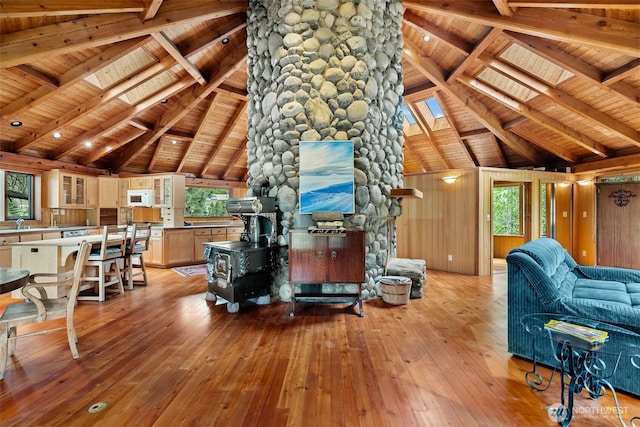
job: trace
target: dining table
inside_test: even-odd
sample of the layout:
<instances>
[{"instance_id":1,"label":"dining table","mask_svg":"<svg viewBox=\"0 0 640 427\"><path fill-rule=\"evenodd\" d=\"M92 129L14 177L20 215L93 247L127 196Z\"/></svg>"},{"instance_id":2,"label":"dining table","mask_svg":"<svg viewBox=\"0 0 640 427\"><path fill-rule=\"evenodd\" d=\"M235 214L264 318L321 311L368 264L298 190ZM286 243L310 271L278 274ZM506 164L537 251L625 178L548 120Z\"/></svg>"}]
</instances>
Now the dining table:
<instances>
[{"instance_id":1,"label":"dining table","mask_svg":"<svg viewBox=\"0 0 640 427\"><path fill-rule=\"evenodd\" d=\"M75 236L71 237L48 239L35 241L12 243L12 267L18 269L24 269L29 271L33 274L38 273L61 273L72 269L75 261L74 256L78 250L82 241L86 241L92 245L92 250L96 249L102 243L103 237L101 233L95 235ZM56 287L44 287L50 297L56 298L64 295L65 289ZM20 298L20 290L14 290L13 297ZM118 236L113 236L115 242Z\"/></svg>"},{"instance_id":2,"label":"dining table","mask_svg":"<svg viewBox=\"0 0 640 427\"><path fill-rule=\"evenodd\" d=\"M0 267L0 294L4 294L19 289L28 283L29 276L30 274L29 270L17 268L7 267Z\"/></svg>"}]
</instances>

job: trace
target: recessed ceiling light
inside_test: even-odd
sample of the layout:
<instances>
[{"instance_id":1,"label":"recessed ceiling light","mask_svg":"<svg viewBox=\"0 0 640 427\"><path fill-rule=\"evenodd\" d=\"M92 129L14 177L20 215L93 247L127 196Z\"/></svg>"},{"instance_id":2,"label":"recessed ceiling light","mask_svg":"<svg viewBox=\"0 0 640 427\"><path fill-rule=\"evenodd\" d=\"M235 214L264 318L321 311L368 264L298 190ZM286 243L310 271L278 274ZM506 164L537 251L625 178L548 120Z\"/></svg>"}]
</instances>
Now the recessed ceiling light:
<instances>
[{"instance_id":1,"label":"recessed ceiling light","mask_svg":"<svg viewBox=\"0 0 640 427\"><path fill-rule=\"evenodd\" d=\"M175 140L171 140L171 144L176 145L177 143L177 141Z\"/></svg>"},{"instance_id":2,"label":"recessed ceiling light","mask_svg":"<svg viewBox=\"0 0 640 427\"><path fill-rule=\"evenodd\" d=\"M222 44L226 44L225 45L229 43L229 38L225 38L227 37L224 38L221 40Z\"/></svg>"},{"instance_id":3,"label":"recessed ceiling light","mask_svg":"<svg viewBox=\"0 0 640 427\"><path fill-rule=\"evenodd\" d=\"M91 147L92 145L93 144L89 141L88 141L84 143L85 147Z\"/></svg>"},{"instance_id":4,"label":"recessed ceiling light","mask_svg":"<svg viewBox=\"0 0 640 427\"><path fill-rule=\"evenodd\" d=\"M430 35L426 34L423 37L423 41L428 42L432 39L431 38Z\"/></svg>"},{"instance_id":5,"label":"recessed ceiling light","mask_svg":"<svg viewBox=\"0 0 640 427\"><path fill-rule=\"evenodd\" d=\"M63 136L62 135L60 132L54 132L52 136L55 138L59 138Z\"/></svg>"},{"instance_id":6,"label":"recessed ceiling light","mask_svg":"<svg viewBox=\"0 0 640 427\"><path fill-rule=\"evenodd\" d=\"M16 127L22 126L24 124L20 121L16 120L12 121L10 123L11 126Z\"/></svg>"}]
</instances>

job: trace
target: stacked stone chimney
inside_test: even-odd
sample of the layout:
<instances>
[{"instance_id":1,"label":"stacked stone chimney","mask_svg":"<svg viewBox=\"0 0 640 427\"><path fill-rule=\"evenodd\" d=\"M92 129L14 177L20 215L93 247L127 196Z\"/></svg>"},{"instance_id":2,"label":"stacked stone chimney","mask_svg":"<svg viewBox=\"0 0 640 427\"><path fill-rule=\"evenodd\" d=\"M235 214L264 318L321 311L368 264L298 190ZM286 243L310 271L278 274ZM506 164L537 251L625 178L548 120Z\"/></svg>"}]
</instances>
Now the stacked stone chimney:
<instances>
[{"instance_id":1,"label":"stacked stone chimney","mask_svg":"<svg viewBox=\"0 0 640 427\"><path fill-rule=\"evenodd\" d=\"M299 164L299 141L353 141L356 214L345 216L345 226L366 229L366 257L367 281L363 285L363 299L376 297L375 278L384 274L388 257L395 255L395 223L392 219L402 213L399 200L390 196L391 189L403 187L402 96L403 92L401 19L403 14L402 1L386 0L250 0L248 11L248 141L249 195L259 187L267 187L269 196L277 197L281 217L280 244L287 244L289 229L312 226L311 216L298 214ZM285 301L290 297L287 268L283 261L276 276L274 293Z\"/></svg>"}]
</instances>

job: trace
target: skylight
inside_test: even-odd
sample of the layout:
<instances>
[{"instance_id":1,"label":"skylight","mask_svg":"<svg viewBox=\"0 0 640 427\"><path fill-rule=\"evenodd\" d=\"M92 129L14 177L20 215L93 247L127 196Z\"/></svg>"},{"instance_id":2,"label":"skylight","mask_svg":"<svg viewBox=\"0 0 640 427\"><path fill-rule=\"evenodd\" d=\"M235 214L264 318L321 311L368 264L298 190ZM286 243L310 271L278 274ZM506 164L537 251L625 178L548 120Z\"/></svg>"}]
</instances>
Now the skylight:
<instances>
[{"instance_id":1,"label":"skylight","mask_svg":"<svg viewBox=\"0 0 640 427\"><path fill-rule=\"evenodd\" d=\"M425 104L426 103L434 118L437 119L444 118L445 116L438 102L435 97L434 99L433 97L425 100Z\"/></svg>"},{"instance_id":2,"label":"skylight","mask_svg":"<svg viewBox=\"0 0 640 427\"><path fill-rule=\"evenodd\" d=\"M403 104L403 111L405 118L410 125L413 125L417 123L411 112L407 106Z\"/></svg>"},{"instance_id":3,"label":"skylight","mask_svg":"<svg viewBox=\"0 0 640 427\"><path fill-rule=\"evenodd\" d=\"M535 76L549 84L555 86L574 76L574 74L557 65L552 62L547 60L531 51L517 44L512 44L499 55L500 58L525 71L530 74Z\"/></svg>"}]
</instances>

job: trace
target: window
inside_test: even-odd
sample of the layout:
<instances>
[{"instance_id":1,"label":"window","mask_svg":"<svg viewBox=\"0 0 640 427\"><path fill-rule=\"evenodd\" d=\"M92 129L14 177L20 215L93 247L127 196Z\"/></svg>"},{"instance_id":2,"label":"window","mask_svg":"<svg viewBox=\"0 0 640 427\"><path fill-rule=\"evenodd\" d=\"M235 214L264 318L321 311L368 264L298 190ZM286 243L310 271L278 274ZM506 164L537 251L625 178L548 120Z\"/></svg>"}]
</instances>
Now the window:
<instances>
[{"instance_id":1,"label":"window","mask_svg":"<svg viewBox=\"0 0 640 427\"><path fill-rule=\"evenodd\" d=\"M187 187L185 193L185 208L184 215L187 217L217 217L229 215L226 209L226 203L229 197L229 189L202 188L196 187Z\"/></svg>"},{"instance_id":2,"label":"window","mask_svg":"<svg viewBox=\"0 0 640 427\"><path fill-rule=\"evenodd\" d=\"M4 171L4 202L5 220L14 220L21 218L31 220L35 219L34 214L34 175L20 172Z\"/></svg>"},{"instance_id":3,"label":"window","mask_svg":"<svg viewBox=\"0 0 640 427\"><path fill-rule=\"evenodd\" d=\"M521 235L523 230L522 217L522 208L523 204L522 189L522 185L506 185L504 186L496 186L493 190L493 229L493 233L497 235Z\"/></svg>"}]
</instances>

